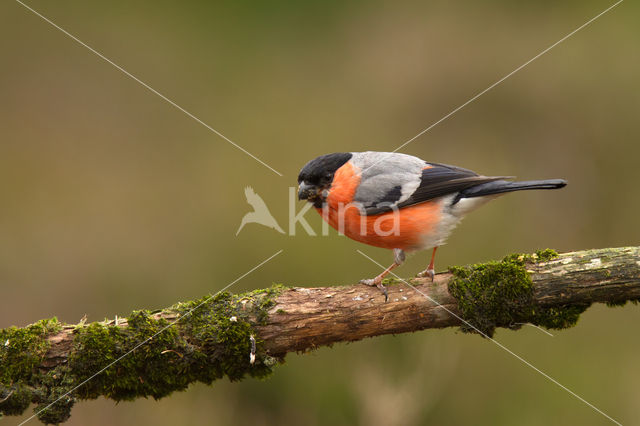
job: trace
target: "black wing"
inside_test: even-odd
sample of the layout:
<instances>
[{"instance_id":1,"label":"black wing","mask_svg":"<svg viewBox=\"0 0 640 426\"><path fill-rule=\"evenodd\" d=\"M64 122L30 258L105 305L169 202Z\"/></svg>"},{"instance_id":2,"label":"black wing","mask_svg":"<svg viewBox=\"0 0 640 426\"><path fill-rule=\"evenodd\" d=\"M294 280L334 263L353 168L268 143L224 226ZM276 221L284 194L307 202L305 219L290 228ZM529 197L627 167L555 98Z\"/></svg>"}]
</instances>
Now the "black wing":
<instances>
[{"instance_id":1,"label":"black wing","mask_svg":"<svg viewBox=\"0 0 640 426\"><path fill-rule=\"evenodd\" d=\"M417 204L448 195L456 193L477 185L502 179L506 177L490 177L479 175L473 171L458 167L443 164L429 163L430 167L423 169L420 183L418 187L411 195L408 199L396 204L387 203L379 206L365 208L365 215L375 215L390 211L396 208L401 208Z\"/></svg>"}]
</instances>

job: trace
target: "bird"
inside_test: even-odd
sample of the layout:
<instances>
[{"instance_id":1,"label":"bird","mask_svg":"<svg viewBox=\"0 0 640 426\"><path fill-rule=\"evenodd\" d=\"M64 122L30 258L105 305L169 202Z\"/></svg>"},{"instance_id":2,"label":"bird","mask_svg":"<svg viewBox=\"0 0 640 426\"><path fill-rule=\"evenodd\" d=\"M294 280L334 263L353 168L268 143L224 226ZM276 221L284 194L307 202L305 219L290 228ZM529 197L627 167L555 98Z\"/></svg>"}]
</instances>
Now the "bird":
<instances>
[{"instance_id":1,"label":"bird","mask_svg":"<svg viewBox=\"0 0 640 426\"><path fill-rule=\"evenodd\" d=\"M263 199L254 191L252 187L248 186L245 189L245 196L248 204L249 204L253 207L254 211L245 214L242 219L239 227L236 233L236 237L247 223L257 223L268 227L274 229L280 233L284 233L284 232L268 209Z\"/></svg>"},{"instance_id":2,"label":"bird","mask_svg":"<svg viewBox=\"0 0 640 426\"><path fill-rule=\"evenodd\" d=\"M553 179L522 181L514 181L508 176L485 176L464 168L445 164L428 162L417 157L402 153L369 151L365 152L341 152L322 155L306 163L298 175L298 199L308 201L331 226L349 238L369 245L393 250L394 262L376 277L360 280L362 284L378 287L388 300L387 288L381 283L384 277L405 261L406 254L422 250L432 249L430 261L426 269L417 274L418 277L435 277L434 261L436 252L465 215L503 194L522 190L557 189L566 186L567 181L563 179Z\"/></svg>"}]
</instances>

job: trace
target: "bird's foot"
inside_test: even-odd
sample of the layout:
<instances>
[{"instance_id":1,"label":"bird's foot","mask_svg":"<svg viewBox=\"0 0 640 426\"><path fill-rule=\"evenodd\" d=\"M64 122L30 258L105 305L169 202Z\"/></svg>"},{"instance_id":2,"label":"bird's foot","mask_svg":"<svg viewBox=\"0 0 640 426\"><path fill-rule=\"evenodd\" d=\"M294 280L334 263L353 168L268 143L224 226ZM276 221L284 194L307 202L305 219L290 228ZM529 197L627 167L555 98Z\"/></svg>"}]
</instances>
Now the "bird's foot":
<instances>
[{"instance_id":1,"label":"bird's foot","mask_svg":"<svg viewBox=\"0 0 640 426\"><path fill-rule=\"evenodd\" d=\"M435 277L435 273L434 269L427 269L423 271L418 273L416 276L421 278L428 277L430 278L433 283Z\"/></svg>"},{"instance_id":2,"label":"bird's foot","mask_svg":"<svg viewBox=\"0 0 640 426\"><path fill-rule=\"evenodd\" d=\"M385 302L389 301L388 300L388 294L387 287L382 284L382 278L380 277L375 277L377 278L369 279L364 279L360 280L360 283L363 284L370 286L374 286L378 287L385 297Z\"/></svg>"},{"instance_id":3,"label":"bird's foot","mask_svg":"<svg viewBox=\"0 0 640 426\"><path fill-rule=\"evenodd\" d=\"M381 283L381 280L377 282L376 281L375 277L374 279L364 279L360 280L359 284L364 284L370 286L377 286L380 281Z\"/></svg>"}]
</instances>

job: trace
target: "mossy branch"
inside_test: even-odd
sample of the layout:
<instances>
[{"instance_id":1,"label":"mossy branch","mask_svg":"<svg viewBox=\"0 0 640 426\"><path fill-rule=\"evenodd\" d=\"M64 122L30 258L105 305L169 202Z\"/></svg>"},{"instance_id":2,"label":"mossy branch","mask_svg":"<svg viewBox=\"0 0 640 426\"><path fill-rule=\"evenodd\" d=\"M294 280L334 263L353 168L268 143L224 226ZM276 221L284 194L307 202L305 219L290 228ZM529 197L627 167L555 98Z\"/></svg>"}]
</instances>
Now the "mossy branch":
<instances>
[{"instance_id":1,"label":"mossy branch","mask_svg":"<svg viewBox=\"0 0 640 426\"><path fill-rule=\"evenodd\" d=\"M438 274L433 282L423 279L389 282L389 302L374 288L361 285L312 288L287 288L280 285L239 295L223 293L156 311L135 311L127 318L72 325L60 323L56 319L44 320L26 327L0 330L0 415L20 415L33 402L39 419L46 423L58 423L66 420L75 401L103 396L119 401L151 396L161 398L194 382L210 383L225 376L234 381L246 376L264 377L270 374L273 366L288 353L385 334L395 334L431 328L461 326L463 330L491 336L496 327L519 328L524 322L555 329L574 326L582 312L594 302L619 305L640 299L640 246L582 251L560 254L548 249L531 255L509 255L503 261L451 268L449 272Z\"/></svg>"}]
</instances>

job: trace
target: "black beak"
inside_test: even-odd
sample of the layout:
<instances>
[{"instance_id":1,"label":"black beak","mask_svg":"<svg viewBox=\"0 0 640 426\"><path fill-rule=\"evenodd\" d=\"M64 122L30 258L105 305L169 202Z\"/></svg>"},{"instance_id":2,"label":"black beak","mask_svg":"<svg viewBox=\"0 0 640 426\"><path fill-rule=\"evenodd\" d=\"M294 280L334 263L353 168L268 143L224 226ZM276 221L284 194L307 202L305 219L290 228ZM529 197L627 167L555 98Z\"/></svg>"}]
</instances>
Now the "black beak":
<instances>
[{"instance_id":1,"label":"black beak","mask_svg":"<svg viewBox=\"0 0 640 426\"><path fill-rule=\"evenodd\" d=\"M316 186L307 184L308 183L302 182L299 184L298 199L301 200L305 200L313 197L317 194L317 190Z\"/></svg>"}]
</instances>

